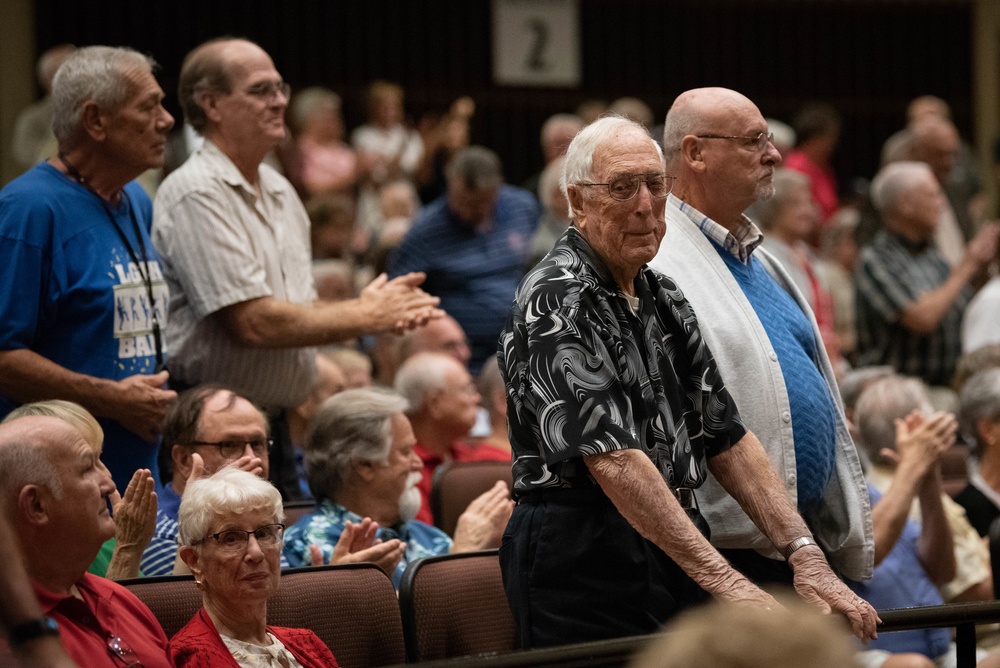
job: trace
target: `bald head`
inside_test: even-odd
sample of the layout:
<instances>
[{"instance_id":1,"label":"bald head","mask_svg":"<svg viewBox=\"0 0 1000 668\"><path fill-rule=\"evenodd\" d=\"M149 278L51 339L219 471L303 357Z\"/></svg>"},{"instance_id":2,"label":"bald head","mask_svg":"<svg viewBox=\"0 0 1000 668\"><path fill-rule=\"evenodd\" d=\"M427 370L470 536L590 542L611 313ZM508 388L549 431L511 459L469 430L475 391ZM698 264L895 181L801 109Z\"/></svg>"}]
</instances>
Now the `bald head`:
<instances>
[{"instance_id":1,"label":"bald head","mask_svg":"<svg viewBox=\"0 0 1000 668\"><path fill-rule=\"evenodd\" d=\"M48 488L54 496L61 497L63 489L54 463L71 453L81 445L90 448L81 433L63 420L49 416L26 416L0 425L0 470L4 471L0 479L0 493L5 501L10 503L25 485L40 485Z\"/></svg>"},{"instance_id":2,"label":"bald head","mask_svg":"<svg viewBox=\"0 0 1000 668\"><path fill-rule=\"evenodd\" d=\"M689 90L677 97L667 115L664 130L664 150L667 161L667 171L676 176L672 194L731 230L741 223L743 211L756 201L773 195L772 175L782 158L768 138L768 125L757 106L744 95L729 89L713 87Z\"/></svg>"}]
</instances>

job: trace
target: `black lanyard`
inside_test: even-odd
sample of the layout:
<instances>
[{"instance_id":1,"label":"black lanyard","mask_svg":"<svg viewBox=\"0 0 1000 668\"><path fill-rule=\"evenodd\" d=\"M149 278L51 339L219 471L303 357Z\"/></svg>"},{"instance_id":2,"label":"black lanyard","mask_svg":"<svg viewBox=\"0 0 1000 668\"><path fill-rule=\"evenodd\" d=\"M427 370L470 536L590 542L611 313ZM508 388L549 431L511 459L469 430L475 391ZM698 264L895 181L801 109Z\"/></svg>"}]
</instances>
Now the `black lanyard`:
<instances>
[{"instance_id":1,"label":"black lanyard","mask_svg":"<svg viewBox=\"0 0 1000 668\"><path fill-rule=\"evenodd\" d=\"M93 188L79 172L66 158L65 154L60 152L58 156L65 166L69 175L98 199L123 244L126 248L145 286L150 305L157 365L157 371L163 367L163 356L160 324L159 324L145 244L132 204L126 192L123 188L121 194L128 211L132 224L133 230L138 241L141 255L145 264L145 270L128 238L118 223L111 209L110 203L93 189Z\"/></svg>"}]
</instances>

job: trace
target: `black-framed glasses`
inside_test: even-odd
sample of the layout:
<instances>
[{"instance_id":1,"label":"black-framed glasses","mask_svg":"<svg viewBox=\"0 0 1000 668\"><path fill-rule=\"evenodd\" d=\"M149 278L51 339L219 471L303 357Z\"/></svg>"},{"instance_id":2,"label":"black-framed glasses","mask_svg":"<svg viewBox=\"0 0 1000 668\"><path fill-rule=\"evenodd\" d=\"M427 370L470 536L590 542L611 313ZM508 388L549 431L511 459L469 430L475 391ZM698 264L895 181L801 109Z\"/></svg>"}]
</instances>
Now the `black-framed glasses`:
<instances>
[{"instance_id":1,"label":"black-framed glasses","mask_svg":"<svg viewBox=\"0 0 1000 668\"><path fill-rule=\"evenodd\" d=\"M221 456L226 459L231 459L238 458L244 451L246 446L250 446L254 454L262 458L267 455L274 444L274 439L238 439L234 440L227 440L216 442L192 441L189 445L200 446L209 446L219 448Z\"/></svg>"},{"instance_id":2,"label":"black-framed glasses","mask_svg":"<svg viewBox=\"0 0 1000 668\"><path fill-rule=\"evenodd\" d=\"M774 135L770 132L762 132L758 134L746 136L720 135L711 134L695 135L701 139L718 139L743 140L747 146L751 147L760 152L765 151L769 143L774 144Z\"/></svg>"},{"instance_id":3,"label":"black-framed glasses","mask_svg":"<svg viewBox=\"0 0 1000 668\"><path fill-rule=\"evenodd\" d=\"M251 531L232 529L214 533L192 544L197 545L205 542L210 538L214 539L221 549L233 552L240 552L246 549L250 535L254 536L259 546L263 548L273 547L280 544L283 536L284 524L277 523L264 525Z\"/></svg>"},{"instance_id":4,"label":"black-framed glasses","mask_svg":"<svg viewBox=\"0 0 1000 668\"><path fill-rule=\"evenodd\" d=\"M110 633L106 645L110 654L120 660L129 668L141 668L143 665L134 650L124 641L119 637Z\"/></svg>"},{"instance_id":5,"label":"black-framed glasses","mask_svg":"<svg viewBox=\"0 0 1000 668\"><path fill-rule=\"evenodd\" d=\"M263 82L256 84L245 90L245 93L251 96L263 99L270 100L277 98L279 94L285 97L286 101L290 97L291 87L287 82Z\"/></svg>"},{"instance_id":6,"label":"black-framed glasses","mask_svg":"<svg viewBox=\"0 0 1000 668\"><path fill-rule=\"evenodd\" d=\"M619 176L606 183L592 183L582 182L574 184L580 186L607 186L609 194L612 198L621 201L629 200L637 194L641 184L645 183L651 196L655 198L664 198L669 194L675 177L669 174L659 173L647 173L645 174L628 174Z\"/></svg>"}]
</instances>

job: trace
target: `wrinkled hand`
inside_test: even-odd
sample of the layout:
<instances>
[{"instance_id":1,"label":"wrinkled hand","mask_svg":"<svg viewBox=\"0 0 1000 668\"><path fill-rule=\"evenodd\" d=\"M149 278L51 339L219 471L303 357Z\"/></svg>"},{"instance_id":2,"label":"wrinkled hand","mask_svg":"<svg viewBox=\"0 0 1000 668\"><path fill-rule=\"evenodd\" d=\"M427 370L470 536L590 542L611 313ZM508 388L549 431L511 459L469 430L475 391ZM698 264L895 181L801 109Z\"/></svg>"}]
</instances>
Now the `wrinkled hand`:
<instances>
[{"instance_id":1,"label":"wrinkled hand","mask_svg":"<svg viewBox=\"0 0 1000 668\"><path fill-rule=\"evenodd\" d=\"M874 608L847 587L831 570L821 550L815 546L808 546L794 552L788 561L794 572L793 584L796 591L807 602L817 605L825 613L836 611L842 613L849 619L854 635L863 640L877 638L876 628L880 620Z\"/></svg>"},{"instance_id":2,"label":"wrinkled hand","mask_svg":"<svg viewBox=\"0 0 1000 668\"><path fill-rule=\"evenodd\" d=\"M918 411L913 411L904 419L895 421L896 431L896 452L883 452L886 457L895 461L898 466L913 466L918 479L932 469L942 454L955 444L958 425L954 414L938 410L927 417Z\"/></svg>"},{"instance_id":3,"label":"wrinkled hand","mask_svg":"<svg viewBox=\"0 0 1000 668\"><path fill-rule=\"evenodd\" d=\"M444 316L444 312L437 308L440 302L439 298L431 296L418 287L425 280L425 274L418 272L412 272L390 280L384 273L375 278L361 292L359 299L366 308L370 325L366 330L372 333L391 330L399 333L422 326L432 319Z\"/></svg>"},{"instance_id":4,"label":"wrinkled hand","mask_svg":"<svg viewBox=\"0 0 1000 668\"><path fill-rule=\"evenodd\" d=\"M133 375L116 382L116 395L113 401L113 410L109 416L116 420L126 428L148 441L153 441L160 433L166 410L171 401L176 397L176 392L162 388L170 376L166 370L153 375Z\"/></svg>"},{"instance_id":5,"label":"wrinkled hand","mask_svg":"<svg viewBox=\"0 0 1000 668\"><path fill-rule=\"evenodd\" d=\"M310 544L310 556L312 565L370 562L376 565L391 577L402 558L407 545L396 538L385 542L375 537L379 524L367 517L359 524L354 524L348 520L328 562L325 562L320 547Z\"/></svg>"},{"instance_id":6,"label":"wrinkled hand","mask_svg":"<svg viewBox=\"0 0 1000 668\"><path fill-rule=\"evenodd\" d=\"M471 551L499 547L502 535L514 507L506 482L498 480L492 488L472 501L457 521L452 552Z\"/></svg>"},{"instance_id":7,"label":"wrinkled hand","mask_svg":"<svg viewBox=\"0 0 1000 668\"><path fill-rule=\"evenodd\" d=\"M122 549L132 549L140 553L147 547L155 531L157 511L157 497L155 491L155 481L149 469L139 469L134 474L126 489L124 497L120 496L116 489L111 496L112 512L116 527L115 535L117 546Z\"/></svg>"},{"instance_id":8,"label":"wrinkled hand","mask_svg":"<svg viewBox=\"0 0 1000 668\"><path fill-rule=\"evenodd\" d=\"M722 602L753 607L768 611L783 608L771 595L761 589L744 576L731 568L731 571L728 578L716 586L712 586L710 590L714 598Z\"/></svg>"}]
</instances>

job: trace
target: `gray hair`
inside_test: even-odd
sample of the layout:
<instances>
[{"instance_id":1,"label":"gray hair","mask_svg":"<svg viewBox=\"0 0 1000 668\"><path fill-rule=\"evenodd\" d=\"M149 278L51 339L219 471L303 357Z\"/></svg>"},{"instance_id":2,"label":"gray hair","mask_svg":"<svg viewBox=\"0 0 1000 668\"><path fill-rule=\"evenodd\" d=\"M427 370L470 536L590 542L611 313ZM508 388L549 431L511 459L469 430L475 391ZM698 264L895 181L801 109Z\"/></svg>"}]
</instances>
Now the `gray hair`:
<instances>
[{"instance_id":1,"label":"gray hair","mask_svg":"<svg viewBox=\"0 0 1000 668\"><path fill-rule=\"evenodd\" d=\"M872 382L862 393L857 402L854 414L859 443L873 463L879 461L879 452L884 448L895 448L895 437L896 433L895 420L904 418L914 410L931 410L930 400L924 383L916 378L893 374Z\"/></svg>"},{"instance_id":2,"label":"gray hair","mask_svg":"<svg viewBox=\"0 0 1000 668\"><path fill-rule=\"evenodd\" d=\"M962 388L960 395L959 421L964 438L977 453L981 453L982 445L979 441L979 428L978 423L983 419L994 421L1000 420L1000 367L995 367L978 373L969 379Z\"/></svg>"},{"instance_id":3,"label":"gray hair","mask_svg":"<svg viewBox=\"0 0 1000 668\"><path fill-rule=\"evenodd\" d=\"M844 376L839 385L841 397L846 410L851 412L855 409L858 399L864 390L874 381L893 375L894 371L893 367L886 365L861 367L849 370Z\"/></svg>"},{"instance_id":4,"label":"gray hair","mask_svg":"<svg viewBox=\"0 0 1000 668\"><path fill-rule=\"evenodd\" d=\"M151 73L156 65L152 59L132 49L125 47L91 46L78 49L70 54L58 70L53 80L51 97L53 118L53 132L61 148L70 148L80 128L82 110L85 103L92 100L104 111L116 111L125 101L127 91L124 73L127 69L137 67Z\"/></svg>"},{"instance_id":5,"label":"gray hair","mask_svg":"<svg viewBox=\"0 0 1000 668\"><path fill-rule=\"evenodd\" d=\"M913 161L901 161L891 163L882 168L873 179L870 190L872 202L877 211L883 215L895 211L901 198L908 193L917 181L928 175L933 178L933 173L931 169L926 163Z\"/></svg>"},{"instance_id":6,"label":"gray hair","mask_svg":"<svg viewBox=\"0 0 1000 668\"><path fill-rule=\"evenodd\" d=\"M431 390L444 388L446 384L445 373L450 365L462 366L457 360L449 355L443 353L429 352L422 352L409 357L399 368L395 377L394 384L395 391L401 395L407 402L411 413L419 410L423 406L426 395Z\"/></svg>"},{"instance_id":7,"label":"gray hair","mask_svg":"<svg viewBox=\"0 0 1000 668\"><path fill-rule=\"evenodd\" d=\"M448 181L458 181L465 189L475 191L496 188L503 182L502 164L496 153L489 149L481 146L471 146L461 151L447 164L445 172Z\"/></svg>"},{"instance_id":8,"label":"gray hair","mask_svg":"<svg viewBox=\"0 0 1000 668\"><path fill-rule=\"evenodd\" d=\"M697 133L697 128L702 120L695 104L675 104L668 110L664 125L663 147L665 154L672 156L680 150L682 141L685 136Z\"/></svg>"},{"instance_id":9,"label":"gray hair","mask_svg":"<svg viewBox=\"0 0 1000 668\"><path fill-rule=\"evenodd\" d=\"M301 131L308 119L319 112L329 108L339 112L342 105L340 96L331 90L320 86L313 86L302 90L294 97L290 109L292 123L297 131Z\"/></svg>"},{"instance_id":10,"label":"gray hair","mask_svg":"<svg viewBox=\"0 0 1000 668\"><path fill-rule=\"evenodd\" d=\"M562 191L568 197L568 185L593 180L592 166L594 153L598 147L619 133L628 130L640 132L648 138L648 133L642 125L619 115L606 115L587 126L576 135L567 150L561 185ZM649 138L650 143L655 149L662 162L664 152L653 139ZM569 213L572 217L572 206Z\"/></svg>"},{"instance_id":11,"label":"gray hair","mask_svg":"<svg viewBox=\"0 0 1000 668\"><path fill-rule=\"evenodd\" d=\"M810 187L810 178L803 173L788 169L776 169L773 175L774 196L767 198L760 199L753 205L757 223L766 231L772 229L776 220L791 200L797 189L808 192Z\"/></svg>"},{"instance_id":12,"label":"gray hair","mask_svg":"<svg viewBox=\"0 0 1000 668\"><path fill-rule=\"evenodd\" d=\"M283 522L284 514L280 492L269 482L251 473L228 465L209 477L192 481L185 488L178 511L178 541L180 545L191 546L205 538L214 522L258 510L270 511L274 524Z\"/></svg>"},{"instance_id":13,"label":"gray hair","mask_svg":"<svg viewBox=\"0 0 1000 668\"><path fill-rule=\"evenodd\" d=\"M311 490L317 498L333 499L345 482L357 461L387 462L391 446L391 419L393 415L404 413L407 408L407 400L390 391L374 388L361 388L341 392L327 399L314 417L307 439L305 458L306 471Z\"/></svg>"}]
</instances>

